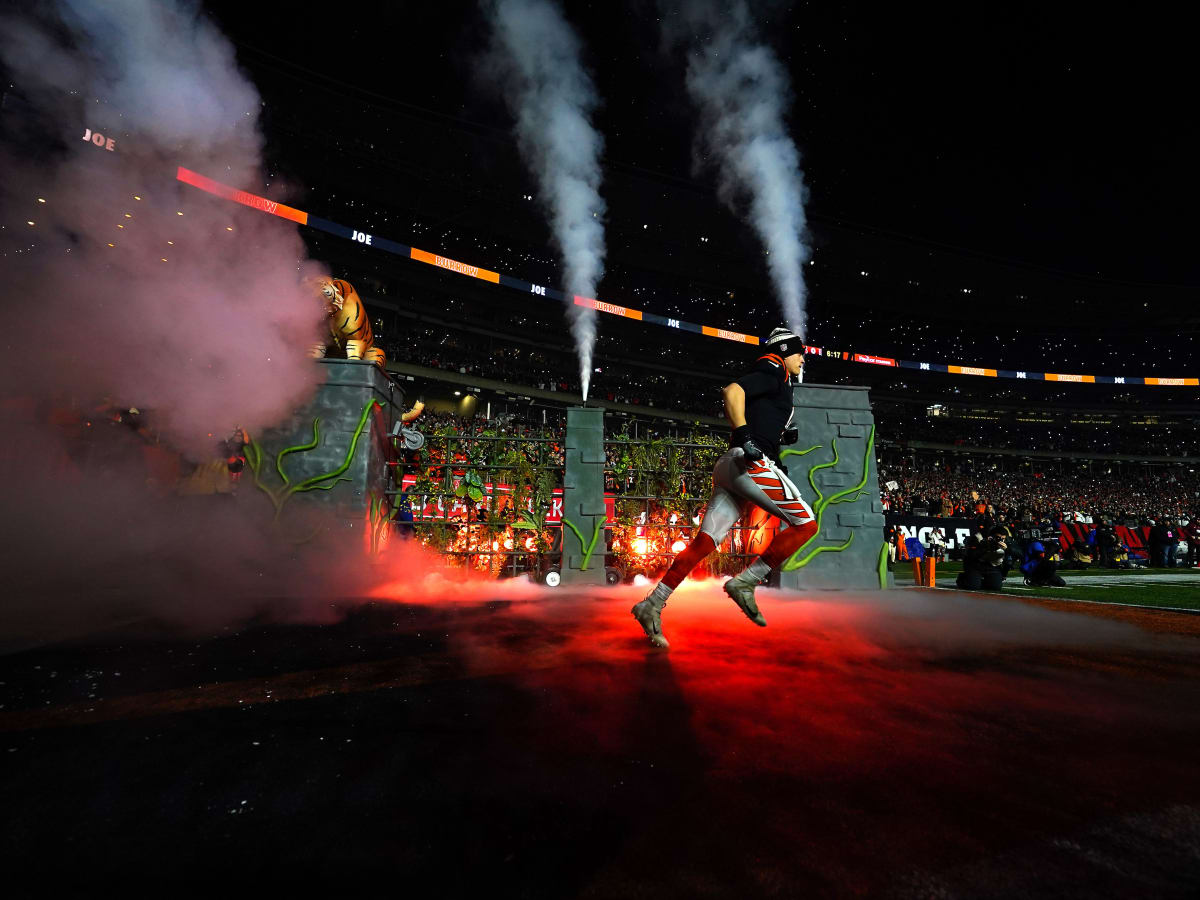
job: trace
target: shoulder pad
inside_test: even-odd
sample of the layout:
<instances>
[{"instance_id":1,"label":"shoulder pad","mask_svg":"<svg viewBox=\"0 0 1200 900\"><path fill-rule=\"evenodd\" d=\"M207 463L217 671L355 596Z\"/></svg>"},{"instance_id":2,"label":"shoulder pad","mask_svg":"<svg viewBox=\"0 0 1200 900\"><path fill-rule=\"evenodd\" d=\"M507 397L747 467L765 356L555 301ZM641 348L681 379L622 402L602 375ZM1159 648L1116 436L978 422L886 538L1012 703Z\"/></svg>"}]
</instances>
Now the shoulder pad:
<instances>
[{"instance_id":1,"label":"shoulder pad","mask_svg":"<svg viewBox=\"0 0 1200 900\"><path fill-rule=\"evenodd\" d=\"M759 357L756 363L757 367L761 368L768 371L780 371L785 382L790 378L782 357L774 353L770 353Z\"/></svg>"}]
</instances>

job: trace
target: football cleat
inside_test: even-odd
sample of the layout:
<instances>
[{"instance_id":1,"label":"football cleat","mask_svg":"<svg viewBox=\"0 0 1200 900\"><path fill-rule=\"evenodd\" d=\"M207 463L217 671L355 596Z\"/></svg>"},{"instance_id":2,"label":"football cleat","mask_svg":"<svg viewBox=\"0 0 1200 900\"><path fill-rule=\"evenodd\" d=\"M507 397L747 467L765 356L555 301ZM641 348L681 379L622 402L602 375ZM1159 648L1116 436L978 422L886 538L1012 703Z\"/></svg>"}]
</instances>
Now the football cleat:
<instances>
[{"instance_id":1,"label":"football cleat","mask_svg":"<svg viewBox=\"0 0 1200 900\"><path fill-rule=\"evenodd\" d=\"M724 590L750 620L761 627L765 627L767 623L757 605L754 594L755 584L740 581L735 577L725 582Z\"/></svg>"},{"instance_id":2,"label":"football cleat","mask_svg":"<svg viewBox=\"0 0 1200 900\"><path fill-rule=\"evenodd\" d=\"M664 649L669 648L669 643L663 635L661 627L661 609L649 597L632 606L631 613L640 624L648 638L652 646Z\"/></svg>"}]
</instances>

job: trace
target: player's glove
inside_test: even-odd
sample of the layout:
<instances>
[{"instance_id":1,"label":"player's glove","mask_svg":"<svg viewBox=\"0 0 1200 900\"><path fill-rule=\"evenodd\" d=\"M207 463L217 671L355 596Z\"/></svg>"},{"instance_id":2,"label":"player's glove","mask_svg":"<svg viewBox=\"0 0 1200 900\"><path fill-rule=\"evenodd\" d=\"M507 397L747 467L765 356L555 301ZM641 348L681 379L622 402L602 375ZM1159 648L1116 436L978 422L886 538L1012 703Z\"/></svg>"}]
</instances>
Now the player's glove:
<instances>
[{"instance_id":1,"label":"player's glove","mask_svg":"<svg viewBox=\"0 0 1200 900\"><path fill-rule=\"evenodd\" d=\"M752 437L748 425L744 425L733 430L731 443L735 446L740 446L744 452L744 457L747 463L752 463L762 460L765 454Z\"/></svg>"},{"instance_id":2,"label":"player's glove","mask_svg":"<svg viewBox=\"0 0 1200 900\"><path fill-rule=\"evenodd\" d=\"M783 431L781 438L781 446L785 446L795 444L799 438L798 427L789 427Z\"/></svg>"}]
</instances>

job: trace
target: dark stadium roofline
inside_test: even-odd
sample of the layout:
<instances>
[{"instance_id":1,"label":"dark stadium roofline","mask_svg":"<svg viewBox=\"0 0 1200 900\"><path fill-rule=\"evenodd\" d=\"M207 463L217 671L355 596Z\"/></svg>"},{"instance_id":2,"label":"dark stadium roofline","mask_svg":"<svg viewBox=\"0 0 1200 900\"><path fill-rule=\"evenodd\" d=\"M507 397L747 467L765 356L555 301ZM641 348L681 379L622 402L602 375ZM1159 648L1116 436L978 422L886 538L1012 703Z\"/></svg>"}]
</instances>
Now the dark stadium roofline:
<instances>
[{"instance_id":1,"label":"dark stadium roofline","mask_svg":"<svg viewBox=\"0 0 1200 900\"><path fill-rule=\"evenodd\" d=\"M372 296L367 296L359 292L365 304L386 308L398 315L424 322L489 337L501 337L506 340L522 343L543 350L547 349L545 342L536 339L499 331L484 324L461 324L465 322L479 323L477 319L464 316L461 320L454 322L428 314L404 308L398 304ZM683 375L711 380L715 383L725 381L728 376L694 370L597 352L594 358L608 362L622 363L630 366L664 372L674 375ZM574 356L575 350L573 341L551 350ZM570 341L564 331L564 341Z\"/></svg>"},{"instance_id":2,"label":"dark stadium roofline","mask_svg":"<svg viewBox=\"0 0 1200 900\"><path fill-rule=\"evenodd\" d=\"M538 285L501 273L445 257L318 217L301 210L232 187L180 166L177 170L177 180L216 196L360 243L476 279L504 286L521 292L553 297L604 313L745 344L759 345L759 337L723 328L697 324L579 295L572 295L546 285ZM1002 369L982 366L906 360L846 350L806 346L805 353L852 362L977 377L1049 381L1063 383L1093 383L1188 387L1200 386L1200 376L1123 376L1038 372L1020 369Z\"/></svg>"},{"instance_id":3,"label":"dark stadium roofline","mask_svg":"<svg viewBox=\"0 0 1200 900\"><path fill-rule=\"evenodd\" d=\"M822 227L848 232L858 236L902 245L929 248L971 264L985 263L995 270L1038 275L1048 281L1072 282L1103 291L1124 290L1178 292L1195 292L1197 286L1183 283L1134 281L1096 276L1087 272L1069 270L995 254L985 249L955 244L920 235L898 232L880 225L857 221L847 216L810 208L806 212L808 219ZM435 122L498 145L511 146L512 140L510 130L416 103L380 94L369 89L299 65L262 48L242 41L236 41L239 48L258 57L251 65L287 79L299 77L309 85L327 93L334 101L340 101L348 93L377 112ZM626 173L711 200L714 205L719 204L718 192L709 181L658 170L642 164L605 155L601 162L603 169ZM292 116L308 114L307 108L302 113L290 112Z\"/></svg>"},{"instance_id":4,"label":"dark stadium roofline","mask_svg":"<svg viewBox=\"0 0 1200 900\"><path fill-rule=\"evenodd\" d=\"M409 363L388 361L385 368L390 372L459 385L532 397L565 405L584 405L581 395L564 391L551 391L531 386L483 378L475 374L464 374L449 370L435 369ZM728 422L723 418L654 407L599 400L592 396L585 405L630 415L656 418L676 422L699 423L715 426L727 426Z\"/></svg>"}]
</instances>

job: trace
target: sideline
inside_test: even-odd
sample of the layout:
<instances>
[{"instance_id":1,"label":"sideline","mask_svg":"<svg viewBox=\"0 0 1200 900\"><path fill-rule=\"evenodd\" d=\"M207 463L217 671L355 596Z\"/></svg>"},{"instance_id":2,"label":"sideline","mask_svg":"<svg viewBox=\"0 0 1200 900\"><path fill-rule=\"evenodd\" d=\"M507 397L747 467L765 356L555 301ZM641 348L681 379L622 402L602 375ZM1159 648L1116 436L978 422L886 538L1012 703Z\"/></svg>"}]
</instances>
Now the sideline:
<instances>
[{"instance_id":1,"label":"sideline","mask_svg":"<svg viewBox=\"0 0 1200 900\"><path fill-rule=\"evenodd\" d=\"M1147 605L1114 601L1102 601L1065 597L1048 596L1039 594L1025 593L1025 588L1018 588L1022 593L967 591L956 588L936 586L932 590L955 592L975 596L985 596L1010 599L1023 599L1070 603L1086 604L1104 607L1121 607L1140 610L1175 612L1193 615L1200 615L1200 609L1171 607L1155 605Z\"/></svg>"},{"instance_id":2,"label":"sideline","mask_svg":"<svg viewBox=\"0 0 1200 900\"><path fill-rule=\"evenodd\" d=\"M1200 617L1197 610L1168 607L1154 607L1118 602L1089 601L1018 593L975 592L961 591L954 587L934 587L933 591L965 597L981 597L1027 604L1061 612L1104 618L1129 624L1154 633L1167 634L1190 638L1200 638ZM895 588L901 590L930 591L929 587L914 587Z\"/></svg>"}]
</instances>

